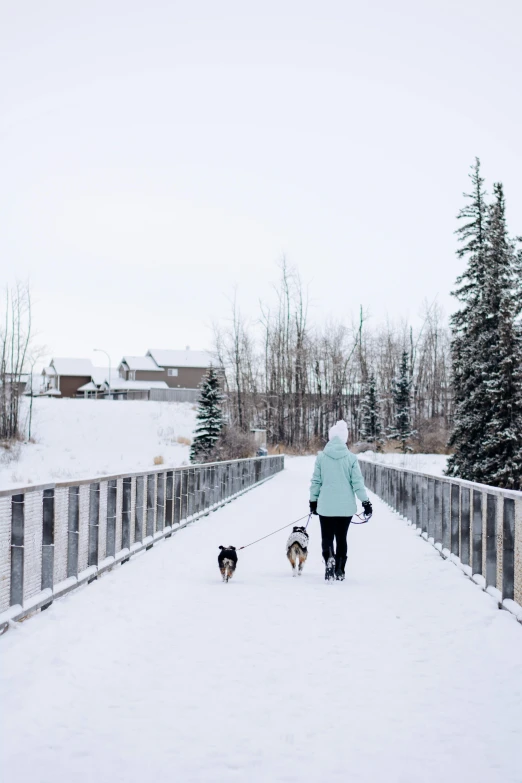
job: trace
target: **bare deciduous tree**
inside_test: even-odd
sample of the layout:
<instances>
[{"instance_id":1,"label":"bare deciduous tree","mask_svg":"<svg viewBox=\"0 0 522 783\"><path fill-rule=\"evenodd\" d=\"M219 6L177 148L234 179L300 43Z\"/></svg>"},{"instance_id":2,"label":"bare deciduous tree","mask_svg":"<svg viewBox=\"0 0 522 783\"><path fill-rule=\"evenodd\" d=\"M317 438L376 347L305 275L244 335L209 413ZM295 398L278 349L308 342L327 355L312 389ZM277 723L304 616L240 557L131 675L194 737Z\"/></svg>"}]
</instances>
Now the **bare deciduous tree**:
<instances>
[{"instance_id":1,"label":"bare deciduous tree","mask_svg":"<svg viewBox=\"0 0 522 783\"><path fill-rule=\"evenodd\" d=\"M20 397L23 387L23 375L27 367L32 325L31 302L29 285L18 282L12 287L6 287L4 297L4 310L0 332L0 440L9 441L21 437L20 406Z\"/></svg>"},{"instance_id":2,"label":"bare deciduous tree","mask_svg":"<svg viewBox=\"0 0 522 783\"><path fill-rule=\"evenodd\" d=\"M248 322L242 317L234 296L229 324L215 329L215 351L220 364L224 368L228 418L233 425L245 431L252 427L266 427L269 443L276 443L299 450L307 450L325 441L330 426L341 417L348 422L350 442L355 443L360 439L362 423L361 401L369 374L375 375L384 428L391 425L396 413L392 390L403 352L408 351L412 393L411 421L421 440L417 445L423 447L422 438L426 437L434 449L444 448L451 414L451 397L448 335L439 306L426 304L422 326L414 331L408 324L387 322L370 330L367 326L368 317L361 309L358 321L350 327L331 320L323 326L309 325L307 298L298 274L283 260L280 266L280 279L274 305L261 304L259 321Z\"/></svg>"}]
</instances>

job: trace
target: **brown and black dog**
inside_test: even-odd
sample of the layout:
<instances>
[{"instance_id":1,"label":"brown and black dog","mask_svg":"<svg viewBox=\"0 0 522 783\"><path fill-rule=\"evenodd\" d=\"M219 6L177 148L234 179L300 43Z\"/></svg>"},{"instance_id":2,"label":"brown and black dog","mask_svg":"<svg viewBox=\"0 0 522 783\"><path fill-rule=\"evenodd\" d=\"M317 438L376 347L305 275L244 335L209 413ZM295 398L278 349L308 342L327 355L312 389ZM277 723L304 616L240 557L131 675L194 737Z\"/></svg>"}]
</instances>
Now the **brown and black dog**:
<instances>
[{"instance_id":1,"label":"brown and black dog","mask_svg":"<svg viewBox=\"0 0 522 783\"><path fill-rule=\"evenodd\" d=\"M295 526L287 541L287 556L291 564L294 576L302 574L303 567L308 555L308 543L309 537L306 531L305 527L299 527Z\"/></svg>"},{"instance_id":2,"label":"brown and black dog","mask_svg":"<svg viewBox=\"0 0 522 783\"><path fill-rule=\"evenodd\" d=\"M223 581L228 582L232 577L235 571L238 559L236 549L234 546L219 546L220 552L218 556L218 562Z\"/></svg>"}]
</instances>

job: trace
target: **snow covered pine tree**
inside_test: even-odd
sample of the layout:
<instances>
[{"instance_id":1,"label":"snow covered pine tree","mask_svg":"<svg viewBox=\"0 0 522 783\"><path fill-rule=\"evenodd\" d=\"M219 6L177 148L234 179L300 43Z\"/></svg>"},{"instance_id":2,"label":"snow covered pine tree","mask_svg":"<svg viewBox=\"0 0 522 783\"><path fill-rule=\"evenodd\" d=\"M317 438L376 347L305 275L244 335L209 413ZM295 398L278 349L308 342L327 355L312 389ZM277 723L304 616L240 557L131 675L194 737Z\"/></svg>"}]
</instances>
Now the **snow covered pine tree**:
<instances>
[{"instance_id":1,"label":"snow covered pine tree","mask_svg":"<svg viewBox=\"0 0 522 783\"><path fill-rule=\"evenodd\" d=\"M191 462L203 462L211 460L215 457L214 449L223 429L223 419L221 406L223 397L221 392L218 374L214 368L210 367L201 388L201 393L198 405L196 434L191 447L190 458Z\"/></svg>"},{"instance_id":2,"label":"snow covered pine tree","mask_svg":"<svg viewBox=\"0 0 522 783\"><path fill-rule=\"evenodd\" d=\"M494 201L488 211L486 257L487 261L484 285L484 322L481 337L480 353L478 359L484 381L483 398L484 418L484 429L481 447L477 455L474 472L476 480L486 484L519 490L522 485L522 335L518 318L522 310L522 255L508 235L505 214L505 201L502 183L495 183L494 188Z\"/></svg>"},{"instance_id":3,"label":"snow covered pine tree","mask_svg":"<svg viewBox=\"0 0 522 783\"><path fill-rule=\"evenodd\" d=\"M522 308L522 255L508 235L505 216L505 202L502 184L494 184L494 202L481 211L479 233L478 218L478 197L483 189L477 162L474 173L475 198L473 204L475 215L475 229L469 224L460 230L462 237L467 228L468 247L473 245L468 268L458 281L460 287L456 294L466 306L452 318L454 355L454 362L460 359L462 363L456 370L456 383L459 392L455 415L455 428L450 443L456 450L448 462L448 474L491 485L515 489L522 488L522 336L519 318ZM470 290L471 279L476 290Z\"/></svg>"},{"instance_id":4,"label":"snow covered pine tree","mask_svg":"<svg viewBox=\"0 0 522 783\"><path fill-rule=\"evenodd\" d=\"M399 372L399 376L395 379L393 386L392 393L395 409L395 424L392 428L388 437L391 440L395 440L400 442L401 452L406 453L413 450L408 442L417 432L411 429L411 382L408 364L408 353L404 349L402 356Z\"/></svg>"},{"instance_id":5,"label":"snow covered pine tree","mask_svg":"<svg viewBox=\"0 0 522 783\"><path fill-rule=\"evenodd\" d=\"M460 211L457 219L467 221L455 231L461 244L457 251L458 258L467 258L467 268L457 279L454 295L463 306L450 319L452 334L451 348L455 413L453 431L448 445L454 449L454 453L448 460L447 474L473 480L475 476L474 465L480 448L484 430L481 371L478 365L479 347L484 317L483 305L484 283L486 272L486 240L487 206L485 198L484 181L480 174L480 162L477 157L470 175L472 183L472 193L463 195L470 201Z\"/></svg>"},{"instance_id":6,"label":"snow covered pine tree","mask_svg":"<svg viewBox=\"0 0 522 783\"><path fill-rule=\"evenodd\" d=\"M380 452L384 443L382 421L376 383L375 373L371 373L365 386L363 398L361 404L361 436L362 440L368 443L372 443L376 452Z\"/></svg>"}]
</instances>

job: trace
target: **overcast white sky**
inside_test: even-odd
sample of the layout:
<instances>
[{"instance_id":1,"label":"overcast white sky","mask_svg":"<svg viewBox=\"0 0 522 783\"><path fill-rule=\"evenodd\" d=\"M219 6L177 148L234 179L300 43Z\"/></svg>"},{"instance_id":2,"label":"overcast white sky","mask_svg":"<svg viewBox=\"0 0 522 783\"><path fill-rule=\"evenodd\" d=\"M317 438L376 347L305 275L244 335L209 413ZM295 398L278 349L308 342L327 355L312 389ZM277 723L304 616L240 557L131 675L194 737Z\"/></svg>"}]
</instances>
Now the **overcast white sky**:
<instances>
[{"instance_id":1,"label":"overcast white sky","mask_svg":"<svg viewBox=\"0 0 522 783\"><path fill-rule=\"evenodd\" d=\"M518 0L344 0L298 1L164 0L0 0L0 157L0 283L29 276L33 286L36 326L51 355L96 357L91 348L104 347L116 361L124 353L139 354L151 347L209 347L211 321L224 315L235 283L245 312L254 312L258 298L270 296L270 283L277 278L276 260L284 253L310 285L314 320L335 315L349 319L362 303L378 321L386 316L416 318L423 300L437 298L448 312L453 306L449 293L461 266L455 256L454 220L475 154L481 157L489 186L497 178L505 183L510 230L522 233L521 47L522 3Z\"/></svg>"}]
</instances>

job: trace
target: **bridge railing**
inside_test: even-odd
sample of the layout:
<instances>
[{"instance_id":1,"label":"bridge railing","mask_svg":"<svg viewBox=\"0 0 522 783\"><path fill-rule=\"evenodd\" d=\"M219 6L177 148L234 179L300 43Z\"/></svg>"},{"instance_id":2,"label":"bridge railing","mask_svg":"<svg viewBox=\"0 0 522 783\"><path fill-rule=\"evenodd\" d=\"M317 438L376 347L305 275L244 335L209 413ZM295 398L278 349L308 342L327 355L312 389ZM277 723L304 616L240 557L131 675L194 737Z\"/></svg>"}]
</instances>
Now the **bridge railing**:
<instances>
[{"instance_id":1,"label":"bridge railing","mask_svg":"<svg viewBox=\"0 0 522 783\"><path fill-rule=\"evenodd\" d=\"M367 487L420 530L422 535L434 544L443 556L459 560L465 572L501 602L510 600L522 605L522 493L446 477L438 477L406 469L381 464L360 458L360 465Z\"/></svg>"},{"instance_id":2,"label":"bridge railing","mask_svg":"<svg viewBox=\"0 0 522 783\"><path fill-rule=\"evenodd\" d=\"M108 476L0 491L0 632L11 619L19 619L37 609L45 608L56 598L86 582L118 563L126 562L135 552L152 547L156 541L170 536L178 529L217 508L247 490L271 477L284 468L284 456L280 455L189 466L170 469L164 467L141 473Z\"/></svg>"}]
</instances>

